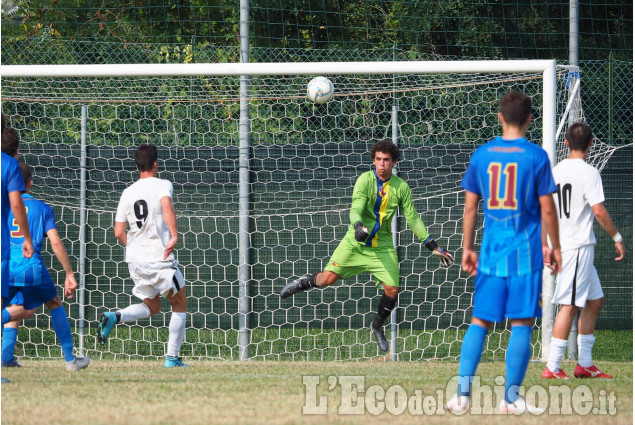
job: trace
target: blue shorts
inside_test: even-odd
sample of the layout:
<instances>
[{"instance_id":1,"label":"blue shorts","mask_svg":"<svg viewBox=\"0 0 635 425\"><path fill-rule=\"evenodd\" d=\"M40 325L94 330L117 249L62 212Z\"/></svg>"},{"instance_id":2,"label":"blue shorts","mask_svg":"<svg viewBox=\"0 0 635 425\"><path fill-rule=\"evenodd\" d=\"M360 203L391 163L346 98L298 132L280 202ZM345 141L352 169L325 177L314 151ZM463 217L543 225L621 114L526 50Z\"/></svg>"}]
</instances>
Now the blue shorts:
<instances>
[{"instance_id":1,"label":"blue shorts","mask_svg":"<svg viewBox=\"0 0 635 425\"><path fill-rule=\"evenodd\" d=\"M39 286L31 286L21 287L13 286L9 288L9 292L10 304L21 305L27 310L35 309L41 305L54 299L58 295L56 287L52 285L41 285Z\"/></svg>"},{"instance_id":2,"label":"blue shorts","mask_svg":"<svg viewBox=\"0 0 635 425\"><path fill-rule=\"evenodd\" d=\"M2 257L1 260L0 272L1 272L0 280L1 296L3 299L9 297L9 259Z\"/></svg>"},{"instance_id":3,"label":"blue shorts","mask_svg":"<svg viewBox=\"0 0 635 425\"><path fill-rule=\"evenodd\" d=\"M473 317L490 322L501 322L504 318L513 319L523 319L541 317L542 313L542 270L534 273L520 276L504 277L498 277L477 273L475 284Z\"/></svg>"}]
</instances>

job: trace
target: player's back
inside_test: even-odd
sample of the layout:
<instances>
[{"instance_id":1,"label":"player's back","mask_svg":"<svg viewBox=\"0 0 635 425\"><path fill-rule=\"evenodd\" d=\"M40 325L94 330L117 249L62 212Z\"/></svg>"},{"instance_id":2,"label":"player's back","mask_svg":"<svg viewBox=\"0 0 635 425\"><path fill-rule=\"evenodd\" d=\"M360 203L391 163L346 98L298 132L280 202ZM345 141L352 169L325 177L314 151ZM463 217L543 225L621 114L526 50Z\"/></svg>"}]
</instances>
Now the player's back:
<instances>
[{"instance_id":1,"label":"player's back","mask_svg":"<svg viewBox=\"0 0 635 425\"><path fill-rule=\"evenodd\" d=\"M1 196L2 236L2 257L10 255L10 245L9 230L7 225L9 222L9 216L11 212L9 193L15 191L24 191L25 187L18 163L13 157L3 152L1 154L1 178L2 192ZM20 251L20 256L23 254Z\"/></svg>"},{"instance_id":2,"label":"player's back","mask_svg":"<svg viewBox=\"0 0 635 425\"><path fill-rule=\"evenodd\" d=\"M24 203L27 214L27 218L29 229L32 239L35 253L40 254L46 233L50 230L56 227L54 214L51 208L45 203L36 199L28 194L22 194L22 198ZM21 257L22 246L24 239L23 231L17 224L11 211L9 218L11 249L19 251Z\"/></svg>"},{"instance_id":3,"label":"player's back","mask_svg":"<svg viewBox=\"0 0 635 425\"><path fill-rule=\"evenodd\" d=\"M529 142L524 138L509 140L499 137L482 146L474 153L462 185L466 189L479 195L483 200L485 227L479 270L487 274L501 276L523 275L542 268L542 260L540 236L541 215L539 197L545 194L552 194L555 188L548 158L545 151L538 146Z\"/></svg>"},{"instance_id":4,"label":"player's back","mask_svg":"<svg viewBox=\"0 0 635 425\"><path fill-rule=\"evenodd\" d=\"M558 190L554 195L554 200L556 204L558 213L561 249L565 251L596 243L593 227L594 216L591 207L605 201L600 172L582 159L565 159L553 168L553 174Z\"/></svg>"},{"instance_id":5,"label":"player's back","mask_svg":"<svg viewBox=\"0 0 635 425\"><path fill-rule=\"evenodd\" d=\"M21 286L40 285L42 277L48 280L48 273L42 273L43 268L45 272L45 268L41 253L45 237L48 231L56 228L55 217L52 209L45 203L27 194L22 194L22 198L24 203L27 214L27 219L34 248L34 252L32 258L24 258L22 255L22 245L24 241L24 237L23 230L18 226L12 212L9 217L9 221L11 254L10 263L11 277L10 284L16 286Z\"/></svg>"},{"instance_id":6,"label":"player's back","mask_svg":"<svg viewBox=\"0 0 635 425\"><path fill-rule=\"evenodd\" d=\"M172 197L173 187L171 182L153 177L140 179L124 190L117 209L116 222L127 222L130 227L127 234L126 262L147 262L162 261L165 248L170 238L170 232L164 220L161 199L167 196ZM174 259L172 253L168 259Z\"/></svg>"}]
</instances>

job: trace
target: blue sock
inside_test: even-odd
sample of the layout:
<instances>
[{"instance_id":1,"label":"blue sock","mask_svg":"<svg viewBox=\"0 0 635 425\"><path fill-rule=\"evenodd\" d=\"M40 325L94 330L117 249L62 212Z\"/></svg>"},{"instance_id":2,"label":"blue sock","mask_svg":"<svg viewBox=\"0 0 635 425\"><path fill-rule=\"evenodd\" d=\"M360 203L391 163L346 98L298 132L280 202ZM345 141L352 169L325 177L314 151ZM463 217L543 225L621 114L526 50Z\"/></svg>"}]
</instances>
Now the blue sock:
<instances>
[{"instance_id":1,"label":"blue sock","mask_svg":"<svg viewBox=\"0 0 635 425\"><path fill-rule=\"evenodd\" d=\"M11 321L11 317L9 312L5 309L2 309L2 313L1 322L3 326L7 323Z\"/></svg>"},{"instance_id":2,"label":"blue sock","mask_svg":"<svg viewBox=\"0 0 635 425\"><path fill-rule=\"evenodd\" d=\"M459 369L459 378L458 395L470 396L470 378L474 376L482 354L484 342L488 332L488 330L476 324L471 324L465 334L461 350Z\"/></svg>"},{"instance_id":3,"label":"blue sock","mask_svg":"<svg viewBox=\"0 0 635 425\"><path fill-rule=\"evenodd\" d=\"M13 358L14 354L15 346L17 339L18 332L16 328L5 327L2 332L2 353L1 358L3 362L9 362Z\"/></svg>"},{"instance_id":4,"label":"blue sock","mask_svg":"<svg viewBox=\"0 0 635 425\"><path fill-rule=\"evenodd\" d=\"M515 402L519 396L519 389L524 379L531 353L531 344L532 326L511 326L511 334L506 353L506 376L505 399L508 403Z\"/></svg>"},{"instance_id":5,"label":"blue sock","mask_svg":"<svg viewBox=\"0 0 635 425\"><path fill-rule=\"evenodd\" d=\"M72 361L76 358L73 353L73 343L71 331L67 316L63 306L61 306L52 310L51 311L52 322L54 330L60 342L64 356L65 361Z\"/></svg>"}]
</instances>

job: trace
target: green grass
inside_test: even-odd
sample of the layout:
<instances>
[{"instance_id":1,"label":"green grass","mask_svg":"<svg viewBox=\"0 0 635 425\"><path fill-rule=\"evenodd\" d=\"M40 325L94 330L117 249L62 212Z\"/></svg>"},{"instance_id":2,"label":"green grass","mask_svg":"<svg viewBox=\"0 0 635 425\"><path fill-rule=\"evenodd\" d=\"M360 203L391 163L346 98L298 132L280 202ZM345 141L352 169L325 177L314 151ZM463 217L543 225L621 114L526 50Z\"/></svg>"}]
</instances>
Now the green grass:
<instances>
[{"instance_id":1,"label":"green grass","mask_svg":"<svg viewBox=\"0 0 635 425\"><path fill-rule=\"evenodd\" d=\"M282 361L333 361L362 360L383 356L367 329L296 329L280 327L252 329L250 355L253 360ZM116 326L106 346L98 345L94 332L86 337L85 344L89 355L97 358L132 359L157 359L164 356L168 333L167 327ZM458 360L464 330L448 329L433 332L401 330L397 339L397 351L400 361L437 360ZM233 360L239 360L238 331L232 330L188 329L186 339L181 351L182 356L191 358ZM618 331L598 330L595 334L594 359L601 361L633 361L633 334L631 330ZM60 358L61 352L52 330L20 327L17 355L32 358ZM490 332L483 356L484 361L504 360L509 331ZM540 358L541 333L533 332L533 358ZM387 336L391 337L387 326Z\"/></svg>"},{"instance_id":2,"label":"green grass","mask_svg":"<svg viewBox=\"0 0 635 425\"><path fill-rule=\"evenodd\" d=\"M21 369L3 369L1 374L13 382L2 385L2 424L174 424L238 423L243 424L410 424L487 423L491 425L514 423L541 424L546 420L551 424L586 424L601 425L633 423L633 362L599 362L598 366L616 377L612 380L597 380L543 381L540 377L543 365L531 362L524 384L527 389L537 384L548 390L550 385L566 385L573 391L585 384L592 392L596 406L599 394L616 394L616 415L553 415L506 417L498 415L480 416L468 414L471 418L457 418L442 410L432 416L417 416L417 412L407 409L396 417L386 411L376 417L367 411L363 416L339 414L339 406L346 402L339 384L342 376L358 376L364 379L363 395L371 385L380 385L384 391L395 385L401 386L409 397L420 391L423 396L432 396L441 403L448 398L445 394L449 379L457 373L458 364L450 362L259 362L192 361L190 368L164 369L161 361L128 361L94 360L87 369L74 373L65 372L62 361L25 360ZM302 415L303 406L307 403L303 375L320 376L320 381L315 395L327 397L327 415ZM477 373L481 376L481 385L495 386L495 376L504 375L505 363L496 361L481 364ZM566 361L562 367L569 373L574 365ZM436 398L436 391L441 391L445 398ZM336 384L329 391L329 381Z\"/></svg>"}]
</instances>

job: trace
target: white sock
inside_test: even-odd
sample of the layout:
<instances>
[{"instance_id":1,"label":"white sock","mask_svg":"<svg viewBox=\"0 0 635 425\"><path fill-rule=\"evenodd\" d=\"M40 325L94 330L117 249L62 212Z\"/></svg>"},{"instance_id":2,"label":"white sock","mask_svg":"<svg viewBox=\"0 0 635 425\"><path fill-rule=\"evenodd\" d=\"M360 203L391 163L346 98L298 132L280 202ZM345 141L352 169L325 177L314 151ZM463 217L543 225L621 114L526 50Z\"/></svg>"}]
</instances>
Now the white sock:
<instances>
[{"instance_id":1,"label":"white sock","mask_svg":"<svg viewBox=\"0 0 635 425\"><path fill-rule=\"evenodd\" d=\"M184 340L185 334L186 316L186 312L172 312L170 321L169 326L169 336L167 350L167 355L169 356L178 357L180 350L182 344Z\"/></svg>"},{"instance_id":2,"label":"white sock","mask_svg":"<svg viewBox=\"0 0 635 425\"><path fill-rule=\"evenodd\" d=\"M137 320L150 317L150 310L144 302L139 304L134 304L129 306L124 309L117 311L120 315L120 322L137 321Z\"/></svg>"},{"instance_id":3,"label":"white sock","mask_svg":"<svg viewBox=\"0 0 635 425\"><path fill-rule=\"evenodd\" d=\"M594 344L595 338L592 334L584 335L579 333L577 337L578 349L579 355L578 364L583 367L589 367L593 365L592 354L592 349Z\"/></svg>"},{"instance_id":4,"label":"white sock","mask_svg":"<svg viewBox=\"0 0 635 425\"><path fill-rule=\"evenodd\" d=\"M550 371L555 373L560 370L561 362L568 344L568 340L564 340L553 337L551 337L550 351L547 363L547 367Z\"/></svg>"}]
</instances>

